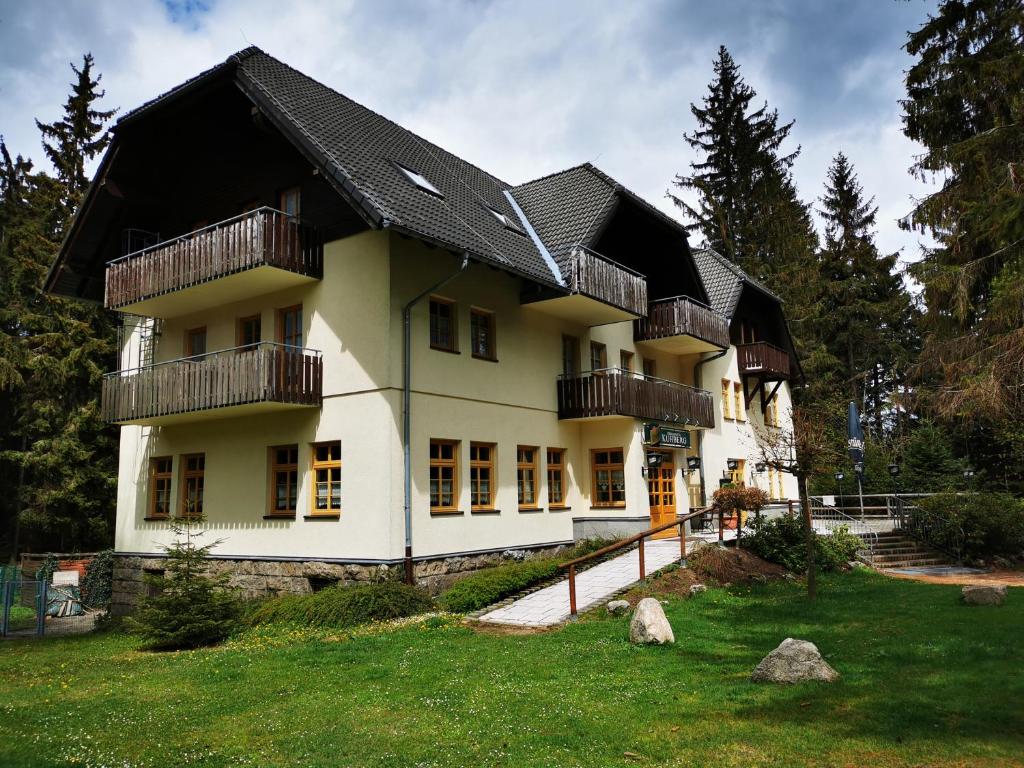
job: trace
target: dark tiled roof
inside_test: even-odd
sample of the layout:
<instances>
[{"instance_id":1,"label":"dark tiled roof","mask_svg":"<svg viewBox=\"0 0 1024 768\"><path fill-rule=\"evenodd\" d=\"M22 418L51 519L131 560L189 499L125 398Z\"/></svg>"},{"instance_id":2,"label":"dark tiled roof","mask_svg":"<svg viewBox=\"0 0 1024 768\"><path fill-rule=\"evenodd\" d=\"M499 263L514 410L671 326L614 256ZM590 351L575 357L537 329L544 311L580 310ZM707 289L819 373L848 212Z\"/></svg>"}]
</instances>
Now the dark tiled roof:
<instances>
[{"instance_id":1,"label":"dark tiled roof","mask_svg":"<svg viewBox=\"0 0 1024 768\"><path fill-rule=\"evenodd\" d=\"M736 308L744 285L749 285L775 300L781 302L780 298L760 282L752 278L738 266L709 247L693 251L693 255L712 308L717 312L731 318Z\"/></svg>"}]
</instances>

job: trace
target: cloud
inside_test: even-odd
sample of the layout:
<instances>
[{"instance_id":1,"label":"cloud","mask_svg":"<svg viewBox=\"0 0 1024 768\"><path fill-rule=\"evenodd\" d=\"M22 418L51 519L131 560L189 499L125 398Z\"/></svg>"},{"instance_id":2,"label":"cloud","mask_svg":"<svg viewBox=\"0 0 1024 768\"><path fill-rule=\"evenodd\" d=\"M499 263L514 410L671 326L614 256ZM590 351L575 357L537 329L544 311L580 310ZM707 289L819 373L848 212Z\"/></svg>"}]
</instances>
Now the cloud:
<instances>
[{"instance_id":1,"label":"cloud","mask_svg":"<svg viewBox=\"0 0 1024 768\"><path fill-rule=\"evenodd\" d=\"M727 44L749 83L787 120L796 119L792 144L804 147L794 171L799 191L808 202L820 195L827 162L840 148L853 160L866 190L879 204L879 245L915 256L916 236L898 230L894 222L924 188L905 172L918 149L899 131L902 72L911 62L900 49L907 30L918 26L934 3L822 2L815 0L735 0L731 2L614 2L598 0L307 2L285 5L268 0L64 2L7 3L0 11L0 130L12 151L43 159L33 119L53 120L59 113L71 75L68 64L91 50L103 75L107 104L131 109L251 43L513 184L589 159L672 216L678 213L664 195L674 174L686 171L694 156L681 137L694 126L688 105L704 95L717 45Z\"/></svg>"}]
</instances>

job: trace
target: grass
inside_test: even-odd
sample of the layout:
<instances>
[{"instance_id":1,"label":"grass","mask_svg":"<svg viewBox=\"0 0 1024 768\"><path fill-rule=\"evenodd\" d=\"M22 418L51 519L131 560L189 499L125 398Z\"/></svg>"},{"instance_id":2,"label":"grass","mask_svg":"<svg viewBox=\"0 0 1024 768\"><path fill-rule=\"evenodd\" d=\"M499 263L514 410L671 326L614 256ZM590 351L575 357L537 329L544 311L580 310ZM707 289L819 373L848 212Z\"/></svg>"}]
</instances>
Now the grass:
<instances>
[{"instance_id":1,"label":"grass","mask_svg":"<svg viewBox=\"0 0 1024 768\"><path fill-rule=\"evenodd\" d=\"M678 640L674 647L635 648L627 644L627 619L595 615L555 632L523 636L476 632L452 619L434 618L395 628L368 627L331 635L324 630L257 627L219 649L169 654L139 653L135 639L114 635L0 643L0 765L253 766L616 766L623 765L736 766L1024 766L1024 590L1013 590L1001 609L960 606L956 587L885 579L877 574L856 572L823 577L819 602L808 605L798 584L783 582L721 590L665 606ZM746 681L755 664L787 635L813 640L844 677L835 685L759 686Z\"/></svg>"}]
</instances>

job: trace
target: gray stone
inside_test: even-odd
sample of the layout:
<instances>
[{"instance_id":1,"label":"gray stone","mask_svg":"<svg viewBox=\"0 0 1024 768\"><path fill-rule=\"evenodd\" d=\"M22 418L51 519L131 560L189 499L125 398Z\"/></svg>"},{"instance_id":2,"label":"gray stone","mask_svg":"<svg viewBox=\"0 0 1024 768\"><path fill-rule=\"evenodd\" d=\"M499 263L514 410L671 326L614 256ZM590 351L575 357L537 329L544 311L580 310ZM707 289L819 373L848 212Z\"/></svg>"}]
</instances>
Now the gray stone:
<instances>
[{"instance_id":1,"label":"gray stone","mask_svg":"<svg viewBox=\"0 0 1024 768\"><path fill-rule=\"evenodd\" d=\"M689 594L691 597L705 592L707 591L707 587L703 584L692 584L689 589Z\"/></svg>"},{"instance_id":2,"label":"gray stone","mask_svg":"<svg viewBox=\"0 0 1024 768\"><path fill-rule=\"evenodd\" d=\"M630 605L628 601L624 600L613 600L607 603L607 609L608 613L617 616L624 615L630 610Z\"/></svg>"},{"instance_id":3,"label":"gray stone","mask_svg":"<svg viewBox=\"0 0 1024 768\"><path fill-rule=\"evenodd\" d=\"M519 561L526 559L526 551L519 549L510 549L502 552L502 558L506 560Z\"/></svg>"},{"instance_id":4,"label":"gray stone","mask_svg":"<svg viewBox=\"0 0 1024 768\"><path fill-rule=\"evenodd\" d=\"M789 684L810 681L832 682L838 679L839 675L822 657L816 646L811 642L791 638L787 638L757 665L751 676L750 681Z\"/></svg>"},{"instance_id":5,"label":"gray stone","mask_svg":"<svg viewBox=\"0 0 1024 768\"><path fill-rule=\"evenodd\" d=\"M969 585L962 588L962 598L965 603L971 605L1002 605L1005 599L1007 592L1007 587L1004 585Z\"/></svg>"},{"instance_id":6,"label":"gray stone","mask_svg":"<svg viewBox=\"0 0 1024 768\"><path fill-rule=\"evenodd\" d=\"M634 644L674 644L674 634L661 605L658 600L651 598L644 598L639 603L633 615L630 625L630 642Z\"/></svg>"}]
</instances>

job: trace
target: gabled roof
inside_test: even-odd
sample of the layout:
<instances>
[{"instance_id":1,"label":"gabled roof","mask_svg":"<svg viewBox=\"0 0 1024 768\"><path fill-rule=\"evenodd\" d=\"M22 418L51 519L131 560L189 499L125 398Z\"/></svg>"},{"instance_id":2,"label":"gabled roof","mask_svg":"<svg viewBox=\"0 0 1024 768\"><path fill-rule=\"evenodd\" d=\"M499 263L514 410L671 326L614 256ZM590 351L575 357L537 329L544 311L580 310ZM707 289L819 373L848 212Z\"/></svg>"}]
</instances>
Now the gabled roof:
<instances>
[{"instance_id":1,"label":"gabled roof","mask_svg":"<svg viewBox=\"0 0 1024 768\"><path fill-rule=\"evenodd\" d=\"M731 319L736 309L744 286L749 286L781 304L781 298L771 291L762 283L749 276L744 270L711 248L704 248L693 251L695 261L709 298L712 309Z\"/></svg>"}]
</instances>

